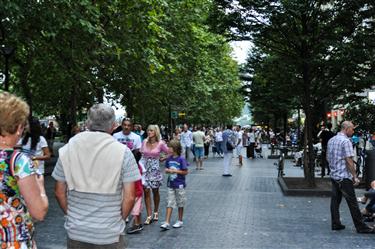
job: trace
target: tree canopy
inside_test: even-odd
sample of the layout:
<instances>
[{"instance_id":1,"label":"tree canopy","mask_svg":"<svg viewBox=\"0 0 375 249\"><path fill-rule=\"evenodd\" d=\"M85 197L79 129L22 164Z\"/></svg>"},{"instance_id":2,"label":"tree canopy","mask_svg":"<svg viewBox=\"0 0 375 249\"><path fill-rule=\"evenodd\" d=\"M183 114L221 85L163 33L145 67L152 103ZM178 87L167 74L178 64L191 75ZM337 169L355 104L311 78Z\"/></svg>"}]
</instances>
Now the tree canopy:
<instances>
[{"instance_id":1,"label":"tree canopy","mask_svg":"<svg viewBox=\"0 0 375 249\"><path fill-rule=\"evenodd\" d=\"M36 115L55 115L63 123L72 123L94 103L101 102L105 99L121 102L126 108L129 115L141 123L168 123L169 112L174 109L186 113L185 121L200 123L212 123L227 122L240 113L243 101L239 90L241 86L236 62L230 57L231 49L225 37L213 32L208 21L214 6L210 0L190 0L176 1L168 0L90 1L86 0L78 1L28 1L18 0L14 1L3 1L0 16L1 43L16 48L16 52L10 59L11 85L9 90L24 96ZM1 62L0 67L5 68Z\"/></svg>"},{"instance_id":2,"label":"tree canopy","mask_svg":"<svg viewBox=\"0 0 375 249\"><path fill-rule=\"evenodd\" d=\"M374 26L375 5L373 1L367 0L352 1L348 0L335 1L331 0L274 0L270 1L252 0L227 1L216 0L217 6L214 17L218 20L223 20L227 25L227 29L219 28L225 36L231 29L233 34L226 36L232 39L249 39L253 41L255 51L263 57L259 67L259 60L250 59L248 65L253 77L251 89L257 89L270 82L275 84L265 87L284 97L282 99L293 98L295 105L301 106L306 115L305 131L306 141L312 152L313 131L320 118L325 116L326 110L342 98L361 91L372 86L374 81ZM266 104L261 95L250 99L251 105L266 107L271 111L280 107L277 102L272 106ZM309 162L305 164L305 177L313 184L313 155L309 152ZM268 92L264 91L263 98L268 98ZM271 71L269 65L273 63ZM255 94L251 92L250 97Z\"/></svg>"}]
</instances>

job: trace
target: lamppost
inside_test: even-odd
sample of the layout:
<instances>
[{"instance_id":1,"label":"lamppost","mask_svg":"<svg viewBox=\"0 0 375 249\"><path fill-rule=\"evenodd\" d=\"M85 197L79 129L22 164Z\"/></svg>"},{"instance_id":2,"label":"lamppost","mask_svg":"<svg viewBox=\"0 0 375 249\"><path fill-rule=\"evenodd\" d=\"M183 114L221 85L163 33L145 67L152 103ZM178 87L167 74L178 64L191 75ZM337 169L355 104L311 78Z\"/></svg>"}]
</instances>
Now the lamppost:
<instances>
[{"instance_id":1,"label":"lamppost","mask_svg":"<svg viewBox=\"0 0 375 249\"><path fill-rule=\"evenodd\" d=\"M14 52L16 50L12 47L10 47L8 46L2 45L0 49L1 53L5 58L5 77L4 86L4 90L7 91L9 90L9 59Z\"/></svg>"}]
</instances>

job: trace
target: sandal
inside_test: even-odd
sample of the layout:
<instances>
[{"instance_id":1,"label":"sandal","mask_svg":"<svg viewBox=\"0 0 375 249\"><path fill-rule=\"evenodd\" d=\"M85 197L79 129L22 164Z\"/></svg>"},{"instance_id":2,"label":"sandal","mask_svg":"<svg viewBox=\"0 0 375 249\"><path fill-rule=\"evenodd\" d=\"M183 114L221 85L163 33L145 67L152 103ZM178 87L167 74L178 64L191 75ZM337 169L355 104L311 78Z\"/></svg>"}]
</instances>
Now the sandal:
<instances>
[{"instance_id":1,"label":"sandal","mask_svg":"<svg viewBox=\"0 0 375 249\"><path fill-rule=\"evenodd\" d=\"M154 212L153 220L156 221L158 221L158 212Z\"/></svg>"},{"instance_id":2,"label":"sandal","mask_svg":"<svg viewBox=\"0 0 375 249\"><path fill-rule=\"evenodd\" d=\"M146 225L150 225L153 221L152 216L149 216L145 219L147 220L143 223Z\"/></svg>"}]
</instances>

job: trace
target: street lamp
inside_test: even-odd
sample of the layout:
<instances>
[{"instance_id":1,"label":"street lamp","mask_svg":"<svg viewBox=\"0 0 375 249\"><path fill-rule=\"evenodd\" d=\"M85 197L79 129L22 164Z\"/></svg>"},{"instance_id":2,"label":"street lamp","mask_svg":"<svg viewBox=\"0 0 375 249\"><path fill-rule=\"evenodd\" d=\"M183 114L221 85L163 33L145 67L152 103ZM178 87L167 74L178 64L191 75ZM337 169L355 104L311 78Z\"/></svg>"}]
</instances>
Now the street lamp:
<instances>
[{"instance_id":1,"label":"street lamp","mask_svg":"<svg viewBox=\"0 0 375 249\"><path fill-rule=\"evenodd\" d=\"M12 47L10 47L3 45L2 45L0 49L1 54L5 57L5 77L4 86L4 90L7 91L9 90L9 59L14 52L16 50Z\"/></svg>"}]
</instances>

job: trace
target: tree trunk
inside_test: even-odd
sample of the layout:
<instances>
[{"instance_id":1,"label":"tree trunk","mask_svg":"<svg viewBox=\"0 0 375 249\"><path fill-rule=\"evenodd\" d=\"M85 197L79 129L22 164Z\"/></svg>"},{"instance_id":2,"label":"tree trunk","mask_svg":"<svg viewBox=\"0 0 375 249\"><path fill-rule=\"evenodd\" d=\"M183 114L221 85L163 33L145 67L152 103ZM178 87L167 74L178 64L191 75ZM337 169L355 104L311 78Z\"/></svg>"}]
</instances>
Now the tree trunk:
<instances>
[{"instance_id":1,"label":"tree trunk","mask_svg":"<svg viewBox=\"0 0 375 249\"><path fill-rule=\"evenodd\" d=\"M30 118L33 114L33 101L32 93L30 87L28 83L29 73L29 64L30 66L29 60L26 64L20 65L20 84L25 98L27 103L28 103L30 110Z\"/></svg>"}]
</instances>

